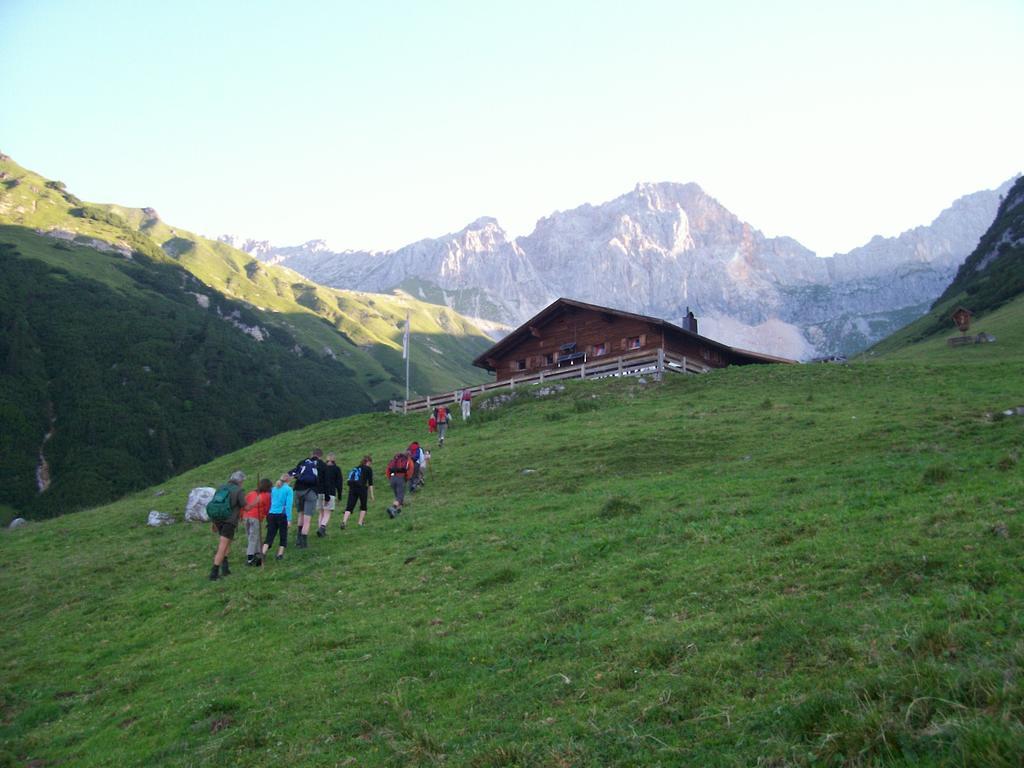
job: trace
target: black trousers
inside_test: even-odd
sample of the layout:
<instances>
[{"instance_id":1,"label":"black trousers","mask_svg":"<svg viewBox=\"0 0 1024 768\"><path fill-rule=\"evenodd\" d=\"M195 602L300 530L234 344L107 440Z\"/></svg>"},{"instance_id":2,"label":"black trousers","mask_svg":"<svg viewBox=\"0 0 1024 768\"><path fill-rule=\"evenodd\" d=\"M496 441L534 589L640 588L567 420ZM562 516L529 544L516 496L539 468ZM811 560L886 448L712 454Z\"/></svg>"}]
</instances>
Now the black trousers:
<instances>
[{"instance_id":1,"label":"black trousers","mask_svg":"<svg viewBox=\"0 0 1024 768\"><path fill-rule=\"evenodd\" d=\"M288 520L286 514L269 514L267 517L267 531L265 543L268 547L272 546L275 536L279 534L280 547L287 547Z\"/></svg>"},{"instance_id":2,"label":"black trousers","mask_svg":"<svg viewBox=\"0 0 1024 768\"><path fill-rule=\"evenodd\" d=\"M350 512L355 510L356 503L359 502L362 511L367 510L368 494L368 487L356 486L349 486L348 497L344 511Z\"/></svg>"}]
</instances>

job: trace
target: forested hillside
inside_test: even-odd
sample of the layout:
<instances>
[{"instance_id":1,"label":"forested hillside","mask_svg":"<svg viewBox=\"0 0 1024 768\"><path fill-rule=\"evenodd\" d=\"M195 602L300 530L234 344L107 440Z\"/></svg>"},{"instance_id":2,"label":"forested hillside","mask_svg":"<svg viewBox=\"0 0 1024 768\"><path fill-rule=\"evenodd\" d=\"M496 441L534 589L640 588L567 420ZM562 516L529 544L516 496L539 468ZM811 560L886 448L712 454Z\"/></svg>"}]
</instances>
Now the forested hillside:
<instances>
[{"instance_id":1,"label":"forested hillside","mask_svg":"<svg viewBox=\"0 0 1024 768\"><path fill-rule=\"evenodd\" d=\"M406 312L412 314L412 391L431 393L483 380L483 372L471 367L471 359L492 342L476 327L452 311L399 296L380 296L322 288L283 268L262 265L239 251L166 225L153 211L85 204L57 182L47 181L0 155L0 363L0 480L5 490L1 519L13 515L48 516L104 501L271 434L328 417L381 408L404 393L405 366L401 356L401 334Z\"/></svg>"},{"instance_id":2,"label":"forested hillside","mask_svg":"<svg viewBox=\"0 0 1024 768\"><path fill-rule=\"evenodd\" d=\"M955 332L950 315L961 305L971 311L979 320L1024 295L1024 176L1016 181L1000 204L996 218L979 242L977 247L960 267L952 283L934 303L926 315L873 347L868 354L884 354L938 335L951 335Z\"/></svg>"}]
</instances>

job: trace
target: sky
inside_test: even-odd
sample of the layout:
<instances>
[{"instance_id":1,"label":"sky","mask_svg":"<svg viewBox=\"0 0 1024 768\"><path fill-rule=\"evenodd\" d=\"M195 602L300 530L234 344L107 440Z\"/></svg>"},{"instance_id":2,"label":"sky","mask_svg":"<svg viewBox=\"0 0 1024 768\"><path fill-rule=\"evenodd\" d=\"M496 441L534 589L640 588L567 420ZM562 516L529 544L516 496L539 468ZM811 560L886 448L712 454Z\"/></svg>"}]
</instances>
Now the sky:
<instances>
[{"instance_id":1,"label":"sky","mask_svg":"<svg viewBox=\"0 0 1024 768\"><path fill-rule=\"evenodd\" d=\"M459 230L480 216L493 216L513 236L529 233L543 215L621 196L642 181L696 182L732 212L769 236L789 235L824 256L927 223L959 196L998 185L1024 169L1024 102L1019 53L1024 30L1023 0L739 1L586 0L311 2L152 0L0 0L0 151L90 201L155 207L166 222L210 236L226 233L288 245L323 238L335 249L385 249Z\"/></svg>"}]
</instances>

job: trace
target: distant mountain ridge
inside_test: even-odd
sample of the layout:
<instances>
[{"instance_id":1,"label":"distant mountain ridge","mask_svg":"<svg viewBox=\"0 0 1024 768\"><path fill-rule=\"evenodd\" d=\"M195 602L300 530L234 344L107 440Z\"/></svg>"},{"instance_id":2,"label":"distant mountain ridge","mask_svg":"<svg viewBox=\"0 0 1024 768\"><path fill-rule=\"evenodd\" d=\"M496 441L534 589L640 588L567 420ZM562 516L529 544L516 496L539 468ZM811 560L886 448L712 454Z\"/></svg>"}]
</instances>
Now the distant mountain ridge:
<instances>
[{"instance_id":1,"label":"distant mountain ridge","mask_svg":"<svg viewBox=\"0 0 1024 768\"><path fill-rule=\"evenodd\" d=\"M399 289L474 316L517 325L560 295L670 319L682 317L689 306L699 315L702 331L726 343L797 358L857 352L924 313L949 282L992 220L1009 183L960 198L931 222L890 238L877 237L851 252L822 259L790 237L766 237L693 183L639 183L632 191L600 205L587 204L540 219L531 234L511 240L495 219L483 216L458 232L420 241L393 251L332 251L320 240L293 247L241 246L260 259L289 266L318 283L381 292Z\"/></svg>"}]
</instances>

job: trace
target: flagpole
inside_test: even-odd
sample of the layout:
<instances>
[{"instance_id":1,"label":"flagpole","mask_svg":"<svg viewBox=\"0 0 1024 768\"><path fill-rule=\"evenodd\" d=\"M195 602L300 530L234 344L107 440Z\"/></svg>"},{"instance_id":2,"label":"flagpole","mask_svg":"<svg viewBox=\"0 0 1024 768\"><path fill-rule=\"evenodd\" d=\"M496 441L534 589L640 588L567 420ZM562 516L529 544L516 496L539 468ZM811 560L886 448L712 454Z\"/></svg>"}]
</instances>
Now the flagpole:
<instances>
[{"instance_id":1,"label":"flagpole","mask_svg":"<svg viewBox=\"0 0 1024 768\"><path fill-rule=\"evenodd\" d=\"M410 312L407 310L406 322L405 327L403 345L403 353L406 363L406 402L408 402L410 394L409 374L410 368Z\"/></svg>"}]
</instances>

